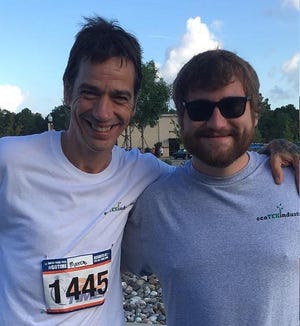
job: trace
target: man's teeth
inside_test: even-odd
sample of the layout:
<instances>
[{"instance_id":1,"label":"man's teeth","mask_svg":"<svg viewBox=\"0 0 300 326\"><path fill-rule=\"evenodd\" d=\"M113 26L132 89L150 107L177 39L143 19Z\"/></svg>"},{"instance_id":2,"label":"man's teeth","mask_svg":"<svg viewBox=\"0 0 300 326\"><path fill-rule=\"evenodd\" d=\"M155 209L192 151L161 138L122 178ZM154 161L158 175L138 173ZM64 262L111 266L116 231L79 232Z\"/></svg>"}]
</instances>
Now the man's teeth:
<instances>
[{"instance_id":1,"label":"man's teeth","mask_svg":"<svg viewBox=\"0 0 300 326\"><path fill-rule=\"evenodd\" d=\"M97 131L102 132L106 132L110 130L111 129L110 125L109 127L100 127L96 125L92 125L92 128L96 130Z\"/></svg>"}]
</instances>

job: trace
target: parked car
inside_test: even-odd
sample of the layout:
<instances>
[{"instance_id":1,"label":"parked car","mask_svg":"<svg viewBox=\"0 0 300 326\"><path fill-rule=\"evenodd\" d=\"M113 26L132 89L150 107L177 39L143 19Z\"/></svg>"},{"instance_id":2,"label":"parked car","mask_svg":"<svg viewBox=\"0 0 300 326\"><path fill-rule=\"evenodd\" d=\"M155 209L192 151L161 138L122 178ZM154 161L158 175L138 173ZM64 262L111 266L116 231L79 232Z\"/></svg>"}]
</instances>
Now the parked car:
<instances>
[{"instance_id":1,"label":"parked car","mask_svg":"<svg viewBox=\"0 0 300 326\"><path fill-rule=\"evenodd\" d=\"M264 144L260 143L252 143L249 147L249 149L247 150L252 151L257 151L264 147Z\"/></svg>"},{"instance_id":2,"label":"parked car","mask_svg":"<svg viewBox=\"0 0 300 326\"><path fill-rule=\"evenodd\" d=\"M178 151L173 154L174 159L184 159L191 158L191 154L188 153L186 149L179 149Z\"/></svg>"}]
</instances>

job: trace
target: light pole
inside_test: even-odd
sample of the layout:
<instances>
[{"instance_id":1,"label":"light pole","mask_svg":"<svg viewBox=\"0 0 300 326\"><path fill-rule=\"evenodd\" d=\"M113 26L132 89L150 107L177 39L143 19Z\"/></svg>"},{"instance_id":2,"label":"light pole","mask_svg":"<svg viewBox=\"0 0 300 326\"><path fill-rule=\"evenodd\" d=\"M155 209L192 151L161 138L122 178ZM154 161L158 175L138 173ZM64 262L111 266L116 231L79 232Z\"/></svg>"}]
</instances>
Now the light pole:
<instances>
[{"instance_id":1,"label":"light pole","mask_svg":"<svg viewBox=\"0 0 300 326\"><path fill-rule=\"evenodd\" d=\"M50 113L47 117L48 123L48 130L54 130L53 119L52 115Z\"/></svg>"}]
</instances>

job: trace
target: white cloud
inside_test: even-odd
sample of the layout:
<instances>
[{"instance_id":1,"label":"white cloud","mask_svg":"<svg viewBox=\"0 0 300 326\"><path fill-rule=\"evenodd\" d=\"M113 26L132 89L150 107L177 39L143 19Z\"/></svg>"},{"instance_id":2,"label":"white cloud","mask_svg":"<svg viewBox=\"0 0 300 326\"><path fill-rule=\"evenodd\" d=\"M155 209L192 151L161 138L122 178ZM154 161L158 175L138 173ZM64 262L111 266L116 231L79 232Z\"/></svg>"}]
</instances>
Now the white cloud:
<instances>
[{"instance_id":1,"label":"white cloud","mask_svg":"<svg viewBox=\"0 0 300 326\"><path fill-rule=\"evenodd\" d=\"M282 4L285 8L286 7L294 9L299 10L299 0L282 0Z\"/></svg>"},{"instance_id":2,"label":"white cloud","mask_svg":"<svg viewBox=\"0 0 300 326\"><path fill-rule=\"evenodd\" d=\"M299 53L296 53L290 60L286 61L283 65L283 71L287 73L293 73L298 71L299 61Z\"/></svg>"},{"instance_id":3,"label":"white cloud","mask_svg":"<svg viewBox=\"0 0 300 326\"><path fill-rule=\"evenodd\" d=\"M207 50L212 49L220 48L221 44L216 40L214 36L209 30L206 24L201 22L201 17L196 17L194 18L189 18L186 23L186 31L181 40L179 45L175 47L170 49L167 54L167 58L164 64L160 68L161 74L165 81L171 83L182 66L194 55Z\"/></svg>"},{"instance_id":4,"label":"white cloud","mask_svg":"<svg viewBox=\"0 0 300 326\"><path fill-rule=\"evenodd\" d=\"M298 77L299 69L299 53L297 53L290 59L283 63L282 67L282 71L284 75L284 77L293 87L296 91L298 91L299 85L299 75Z\"/></svg>"},{"instance_id":5,"label":"white cloud","mask_svg":"<svg viewBox=\"0 0 300 326\"><path fill-rule=\"evenodd\" d=\"M299 83L299 53L296 53L288 60L283 63L281 67L281 71L280 71L278 84L277 84L270 90L270 94L273 100L278 101L277 107L280 107L282 105L286 105L288 100L289 101L294 98L298 101L296 94L300 94ZM276 71L272 76L274 79L278 74Z\"/></svg>"},{"instance_id":6,"label":"white cloud","mask_svg":"<svg viewBox=\"0 0 300 326\"><path fill-rule=\"evenodd\" d=\"M15 112L22 103L24 99L24 95L22 91L18 86L13 85L9 85L5 84L7 85L0 85L0 109L4 109Z\"/></svg>"}]
</instances>

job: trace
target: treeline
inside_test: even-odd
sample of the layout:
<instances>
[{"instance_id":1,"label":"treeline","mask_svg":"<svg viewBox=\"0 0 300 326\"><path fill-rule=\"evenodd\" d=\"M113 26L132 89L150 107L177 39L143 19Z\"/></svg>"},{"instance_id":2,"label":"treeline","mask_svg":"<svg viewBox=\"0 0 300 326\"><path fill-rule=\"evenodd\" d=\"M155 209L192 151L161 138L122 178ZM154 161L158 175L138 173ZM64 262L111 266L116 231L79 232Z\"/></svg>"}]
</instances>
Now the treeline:
<instances>
[{"instance_id":1,"label":"treeline","mask_svg":"<svg viewBox=\"0 0 300 326\"><path fill-rule=\"evenodd\" d=\"M14 136L27 135L36 133L40 133L44 131L48 130L48 124L49 122L48 117L44 118L40 113L33 113L29 108L24 108L21 112L17 113L11 112L7 110L0 109L0 137L7 136ZM50 114L53 122L54 128L57 130L64 130L68 128L70 113L67 107L62 105L54 108Z\"/></svg>"},{"instance_id":2,"label":"treeline","mask_svg":"<svg viewBox=\"0 0 300 326\"><path fill-rule=\"evenodd\" d=\"M283 138L293 142L299 142L299 110L292 105L291 104L272 110L271 109L267 99L261 102L262 110L257 128L256 129L255 142L266 143L273 139ZM15 113L5 110L0 109L0 137L10 135L25 135L47 131L49 122L47 118L43 118L40 113L33 113L30 109L26 108L19 113ZM64 130L68 128L70 116L70 109L67 107L62 105L54 108L50 113L53 120L54 129L59 130Z\"/></svg>"},{"instance_id":3,"label":"treeline","mask_svg":"<svg viewBox=\"0 0 300 326\"><path fill-rule=\"evenodd\" d=\"M299 142L300 139L299 134L299 109L296 109L294 105L291 104L272 110L268 103L268 99L264 99L261 103L262 110L259 119L258 126L256 129L255 142L259 142L266 143L274 139L283 138L293 142Z\"/></svg>"}]
</instances>

